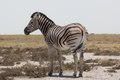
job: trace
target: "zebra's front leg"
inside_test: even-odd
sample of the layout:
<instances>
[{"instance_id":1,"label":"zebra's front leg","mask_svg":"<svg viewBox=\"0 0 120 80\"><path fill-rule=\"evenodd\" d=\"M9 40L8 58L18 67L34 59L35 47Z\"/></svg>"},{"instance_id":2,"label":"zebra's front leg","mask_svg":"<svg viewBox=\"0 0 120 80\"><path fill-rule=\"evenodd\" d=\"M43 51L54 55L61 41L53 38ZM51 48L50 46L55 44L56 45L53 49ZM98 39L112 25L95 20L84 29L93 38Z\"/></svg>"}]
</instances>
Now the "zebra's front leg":
<instances>
[{"instance_id":1,"label":"zebra's front leg","mask_svg":"<svg viewBox=\"0 0 120 80\"><path fill-rule=\"evenodd\" d=\"M48 76L52 76L53 70L53 59L50 57L49 56L50 64L49 69Z\"/></svg>"},{"instance_id":2,"label":"zebra's front leg","mask_svg":"<svg viewBox=\"0 0 120 80\"><path fill-rule=\"evenodd\" d=\"M58 52L59 59L58 60L60 65L59 76L62 76L63 74L63 69L62 62L62 58L61 53Z\"/></svg>"},{"instance_id":3,"label":"zebra's front leg","mask_svg":"<svg viewBox=\"0 0 120 80\"><path fill-rule=\"evenodd\" d=\"M84 59L83 61L84 57L84 51L82 50L80 54L79 63L79 77L80 77L84 76L82 74L84 70L83 71L84 67Z\"/></svg>"},{"instance_id":4,"label":"zebra's front leg","mask_svg":"<svg viewBox=\"0 0 120 80\"><path fill-rule=\"evenodd\" d=\"M52 76L53 70L53 63L54 53L56 52L55 48L51 47L53 46L48 46L48 57L50 61L49 70L48 76Z\"/></svg>"},{"instance_id":5,"label":"zebra's front leg","mask_svg":"<svg viewBox=\"0 0 120 80\"><path fill-rule=\"evenodd\" d=\"M78 59L76 51L74 54L73 52L74 64L75 64L74 67L74 71L73 76L76 77L77 76L78 64Z\"/></svg>"}]
</instances>

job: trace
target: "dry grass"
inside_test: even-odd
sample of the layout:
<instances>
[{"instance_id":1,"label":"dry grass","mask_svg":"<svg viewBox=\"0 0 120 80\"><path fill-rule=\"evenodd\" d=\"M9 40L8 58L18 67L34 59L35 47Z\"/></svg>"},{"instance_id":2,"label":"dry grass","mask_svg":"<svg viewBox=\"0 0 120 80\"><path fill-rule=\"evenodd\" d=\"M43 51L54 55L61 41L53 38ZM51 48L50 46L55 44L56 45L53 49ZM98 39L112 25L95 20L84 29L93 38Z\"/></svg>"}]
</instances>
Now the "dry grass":
<instances>
[{"instance_id":1,"label":"dry grass","mask_svg":"<svg viewBox=\"0 0 120 80\"><path fill-rule=\"evenodd\" d=\"M92 44L94 42L96 44L107 44L112 43L119 44L120 42L119 38L120 40L120 34L90 34L88 37L88 42L89 40Z\"/></svg>"},{"instance_id":2,"label":"dry grass","mask_svg":"<svg viewBox=\"0 0 120 80\"><path fill-rule=\"evenodd\" d=\"M12 66L16 63L19 63L21 61L31 60L32 61L41 61L39 60L44 61L48 61L47 49L45 48L39 48L41 47L37 48L26 48L22 49L24 48L20 49L22 48L16 48L9 47L5 48L1 48L0 52L0 56L2 56L2 57L0 61L0 65L8 66Z\"/></svg>"},{"instance_id":3,"label":"dry grass","mask_svg":"<svg viewBox=\"0 0 120 80\"><path fill-rule=\"evenodd\" d=\"M88 41L86 49L86 52L94 52L96 56L97 55L120 55L120 34L90 34L88 37ZM23 35L0 35L0 47L12 47L17 48L15 47L22 48L36 48L40 47L45 48L47 47L45 42L44 41L44 37L41 35L31 35L27 36ZM67 54L69 52L64 51L64 52L61 53L65 54L63 53Z\"/></svg>"},{"instance_id":4,"label":"dry grass","mask_svg":"<svg viewBox=\"0 0 120 80\"><path fill-rule=\"evenodd\" d=\"M38 48L20 48L6 47L2 47L4 48L0 48L0 56L2 56L2 58L0 60L0 65L7 66L12 66L16 63L18 63L19 65L20 61L32 60L30 61L39 61L40 63L44 61L48 61L48 59L47 48L40 47ZM53 59L54 57L54 60L58 60L58 55L54 55ZM62 56L63 60L65 60L64 56L63 58Z\"/></svg>"},{"instance_id":5,"label":"dry grass","mask_svg":"<svg viewBox=\"0 0 120 80\"><path fill-rule=\"evenodd\" d=\"M98 59L92 60L94 59L89 59L84 62L92 65L91 66L93 65L93 67L96 66L103 66L101 67L113 66L113 69L120 69L120 63L119 65L120 61L120 60L116 59Z\"/></svg>"},{"instance_id":6,"label":"dry grass","mask_svg":"<svg viewBox=\"0 0 120 80\"><path fill-rule=\"evenodd\" d=\"M109 56L113 55L117 55L116 56L120 55L120 39L119 41L120 37L120 34L90 34L88 38L88 42L86 50L88 52L94 52L96 56L97 55L111 55Z\"/></svg>"},{"instance_id":7,"label":"dry grass","mask_svg":"<svg viewBox=\"0 0 120 80\"><path fill-rule=\"evenodd\" d=\"M120 54L120 53L116 53L115 51L120 52L120 34L90 34L88 37L88 41L86 51L89 52L94 52L101 53L101 51L104 52L102 51L107 50L114 51L111 53L115 54L114 53L118 55ZM0 35L0 47L12 47L27 48L32 48L45 47L43 48L47 47L45 42L44 41L44 37L41 35L31 35L27 36L23 35Z\"/></svg>"},{"instance_id":8,"label":"dry grass","mask_svg":"<svg viewBox=\"0 0 120 80\"><path fill-rule=\"evenodd\" d=\"M46 47L46 44L45 44L43 36L39 35L28 35L30 36L22 35L0 35L0 47L18 47L22 48L31 47L35 48L36 47Z\"/></svg>"},{"instance_id":9,"label":"dry grass","mask_svg":"<svg viewBox=\"0 0 120 80\"><path fill-rule=\"evenodd\" d=\"M100 66L104 66L102 67L107 66L113 66L117 64L118 64L119 60L113 59L101 59L99 60L98 61L98 65Z\"/></svg>"},{"instance_id":10,"label":"dry grass","mask_svg":"<svg viewBox=\"0 0 120 80\"><path fill-rule=\"evenodd\" d=\"M68 64L64 64L64 69L67 70L73 70L74 68L74 63L66 63ZM84 71L90 71L92 69L92 65L90 64L88 64L84 63L84 69L83 67ZM78 69L80 68L79 66Z\"/></svg>"},{"instance_id":11,"label":"dry grass","mask_svg":"<svg viewBox=\"0 0 120 80\"><path fill-rule=\"evenodd\" d=\"M116 73L116 70L115 69L111 69L111 68L107 70L107 72L114 73Z\"/></svg>"},{"instance_id":12,"label":"dry grass","mask_svg":"<svg viewBox=\"0 0 120 80\"><path fill-rule=\"evenodd\" d=\"M8 80L9 77L14 77L23 76L27 76L32 78L36 78L45 77L47 72L47 68L42 67L38 66L36 66L29 64L27 64L23 66L18 68L8 68L4 69L3 68L4 72L0 73L0 80Z\"/></svg>"}]
</instances>

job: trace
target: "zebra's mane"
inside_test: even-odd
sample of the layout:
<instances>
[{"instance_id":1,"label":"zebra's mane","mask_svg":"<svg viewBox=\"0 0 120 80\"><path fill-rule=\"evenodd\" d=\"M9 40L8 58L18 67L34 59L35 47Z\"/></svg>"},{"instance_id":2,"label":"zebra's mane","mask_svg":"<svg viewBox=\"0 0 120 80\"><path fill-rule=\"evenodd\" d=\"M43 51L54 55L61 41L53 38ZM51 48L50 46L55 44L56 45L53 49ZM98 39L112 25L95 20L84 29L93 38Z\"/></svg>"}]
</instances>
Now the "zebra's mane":
<instances>
[{"instance_id":1,"label":"zebra's mane","mask_svg":"<svg viewBox=\"0 0 120 80\"><path fill-rule=\"evenodd\" d=\"M42 16L46 18L50 21L55 24L53 21L44 14L41 12L34 12L31 16L32 19L35 15L39 15Z\"/></svg>"}]
</instances>

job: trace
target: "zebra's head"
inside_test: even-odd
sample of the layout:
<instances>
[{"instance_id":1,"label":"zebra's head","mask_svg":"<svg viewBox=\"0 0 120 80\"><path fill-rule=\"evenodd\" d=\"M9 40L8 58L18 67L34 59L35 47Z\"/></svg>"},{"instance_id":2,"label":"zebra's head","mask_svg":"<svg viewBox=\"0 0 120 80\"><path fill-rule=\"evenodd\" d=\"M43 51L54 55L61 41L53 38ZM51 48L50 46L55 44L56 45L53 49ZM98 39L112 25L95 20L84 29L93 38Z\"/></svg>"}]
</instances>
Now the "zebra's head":
<instances>
[{"instance_id":1,"label":"zebra's head","mask_svg":"<svg viewBox=\"0 0 120 80\"><path fill-rule=\"evenodd\" d=\"M24 30L24 32L27 36L28 35L32 32L38 29L39 25L39 21L38 20L40 15L39 12L35 12L31 15L31 19L27 26Z\"/></svg>"}]
</instances>

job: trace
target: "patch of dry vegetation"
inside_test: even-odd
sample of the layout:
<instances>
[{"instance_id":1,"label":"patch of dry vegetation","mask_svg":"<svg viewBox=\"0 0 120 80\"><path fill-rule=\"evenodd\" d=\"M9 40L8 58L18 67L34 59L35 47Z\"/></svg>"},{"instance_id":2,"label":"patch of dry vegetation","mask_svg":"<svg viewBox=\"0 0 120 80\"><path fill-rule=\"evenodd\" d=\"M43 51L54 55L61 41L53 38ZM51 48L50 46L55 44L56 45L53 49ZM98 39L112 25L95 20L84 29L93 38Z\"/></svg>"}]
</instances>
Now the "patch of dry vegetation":
<instances>
[{"instance_id":1,"label":"patch of dry vegetation","mask_svg":"<svg viewBox=\"0 0 120 80\"><path fill-rule=\"evenodd\" d=\"M107 72L114 73L118 72L114 69L111 68L107 70Z\"/></svg>"},{"instance_id":2,"label":"patch of dry vegetation","mask_svg":"<svg viewBox=\"0 0 120 80\"><path fill-rule=\"evenodd\" d=\"M120 60L119 63L112 67L112 69L116 69L116 70L120 69Z\"/></svg>"},{"instance_id":3,"label":"patch of dry vegetation","mask_svg":"<svg viewBox=\"0 0 120 80\"><path fill-rule=\"evenodd\" d=\"M26 48L30 47L34 48L41 47L46 47L46 45L44 41L44 37L40 35L27 35L29 36L23 35L0 35L0 47L13 47Z\"/></svg>"},{"instance_id":4,"label":"patch of dry vegetation","mask_svg":"<svg viewBox=\"0 0 120 80\"><path fill-rule=\"evenodd\" d=\"M102 59L98 60L98 65L101 66L105 67L106 66L113 66L119 63L117 62L120 60L110 59Z\"/></svg>"},{"instance_id":5,"label":"patch of dry vegetation","mask_svg":"<svg viewBox=\"0 0 120 80\"><path fill-rule=\"evenodd\" d=\"M86 48L86 52L94 52L96 56L97 55L120 55L120 34L89 34L88 39L87 47ZM27 48L36 48L41 47L45 48L47 47L45 41L44 42L44 37L41 35L31 35L27 36L23 35L0 35L0 47L12 47ZM64 51L61 53L65 54L64 53L66 54L70 52L68 51Z\"/></svg>"},{"instance_id":6,"label":"patch of dry vegetation","mask_svg":"<svg viewBox=\"0 0 120 80\"><path fill-rule=\"evenodd\" d=\"M19 64L22 62L20 61L28 61L26 60L36 61L42 63L39 65L41 65L45 64L40 62L48 61L47 50L46 48L19 48L7 47L3 47L1 48L0 49L0 56L2 56L1 60L0 61L0 65L3 66L14 66L16 63ZM0 80L8 80L9 78L10 77L25 76L37 78L35 77L42 77L46 76L47 71L48 73L48 69L49 68L40 66L36 66L29 64L25 64L27 65L23 65L22 67L16 67L4 69L1 70L4 72L0 73ZM66 70L70 69L68 70L72 70L74 69L73 64L74 63L70 63L68 64L64 64L64 69ZM90 69L90 65L85 64L84 66L84 70L86 71L90 71L91 67ZM57 72L59 71L59 67L58 69L59 66L58 63L57 63L54 69L55 69L56 73ZM56 55L54 60L57 60L58 57ZM64 60L65 60L64 56L63 59ZM10 79L12 79L11 77Z\"/></svg>"},{"instance_id":7,"label":"patch of dry vegetation","mask_svg":"<svg viewBox=\"0 0 120 80\"><path fill-rule=\"evenodd\" d=\"M120 34L90 34L88 38L88 42L86 50L88 52L92 52L96 54L94 55L111 55L109 56L113 55L117 55L116 56L120 55L120 39L119 41L120 37Z\"/></svg>"},{"instance_id":8,"label":"patch of dry vegetation","mask_svg":"<svg viewBox=\"0 0 120 80\"><path fill-rule=\"evenodd\" d=\"M117 73L117 70L120 70L120 61L117 61L119 62L115 65L111 67L113 68L110 68L106 71L112 73Z\"/></svg>"},{"instance_id":9,"label":"patch of dry vegetation","mask_svg":"<svg viewBox=\"0 0 120 80\"><path fill-rule=\"evenodd\" d=\"M113 69L118 68L119 70L120 67L119 62L120 64L120 60L116 59L98 59L92 60L94 59L89 59L85 61L86 64L90 64L94 67L95 66L102 66L103 67L114 66Z\"/></svg>"},{"instance_id":10,"label":"patch of dry vegetation","mask_svg":"<svg viewBox=\"0 0 120 80\"><path fill-rule=\"evenodd\" d=\"M23 66L18 68L8 68L4 69L4 72L0 73L0 80L6 80L10 77L14 77L23 76L27 76L31 78L36 78L45 77L47 72L47 68L42 67L38 66L36 66L29 64L27 64Z\"/></svg>"},{"instance_id":11,"label":"patch of dry vegetation","mask_svg":"<svg viewBox=\"0 0 120 80\"><path fill-rule=\"evenodd\" d=\"M40 61L40 60L44 61L48 61L47 49L45 48L39 48L41 47L37 48L16 48L9 47L5 48L0 48L0 56L2 56L1 60L0 61L0 65L8 66L12 66L16 63L19 63L21 61L31 60L32 61Z\"/></svg>"},{"instance_id":12,"label":"patch of dry vegetation","mask_svg":"<svg viewBox=\"0 0 120 80\"><path fill-rule=\"evenodd\" d=\"M74 68L74 63L67 63L65 64L64 65L64 69L67 70L73 70ZM85 64L83 64L84 68L83 66L84 71L90 71L92 69L92 65L90 64L83 63ZM80 68L79 66L78 69Z\"/></svg>"}]
</instances>

